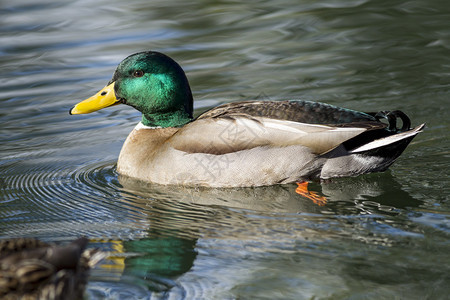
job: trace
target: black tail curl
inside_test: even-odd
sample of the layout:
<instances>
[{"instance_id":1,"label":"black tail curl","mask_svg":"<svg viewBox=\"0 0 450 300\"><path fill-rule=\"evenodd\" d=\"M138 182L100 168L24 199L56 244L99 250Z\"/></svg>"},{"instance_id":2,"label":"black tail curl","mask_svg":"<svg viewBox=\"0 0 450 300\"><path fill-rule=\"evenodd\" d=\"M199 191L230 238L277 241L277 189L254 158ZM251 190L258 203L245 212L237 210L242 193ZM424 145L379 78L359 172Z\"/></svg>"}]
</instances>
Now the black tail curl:
<instances>
[{"instance_id":1,"label":"black tail curl","mask_svg":"<svg viewBox=\"0 0 450 300\"><path fill-rule=\"evenodd\" d=\"M411 122L409 118L406 114L399 110L394 110L396 111L382 111L375 113L368 113L377 119L378 121L381 119L387 119L389 124L388 130L394 132L403 132L411 129L410 126L411 126ZM397 128L397 118L400 118L402 122L402 126L401 129Z\"/></svg>"}]
</instances>

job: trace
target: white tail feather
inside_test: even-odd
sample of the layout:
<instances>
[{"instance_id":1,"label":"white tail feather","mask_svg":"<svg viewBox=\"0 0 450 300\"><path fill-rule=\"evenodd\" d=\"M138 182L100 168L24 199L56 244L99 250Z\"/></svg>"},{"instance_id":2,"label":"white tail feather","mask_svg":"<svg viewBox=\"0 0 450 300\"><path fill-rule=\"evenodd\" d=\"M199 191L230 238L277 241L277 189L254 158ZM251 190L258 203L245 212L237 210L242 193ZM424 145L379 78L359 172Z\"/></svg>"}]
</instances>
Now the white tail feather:
<instances>
[{"instance_id":1,"label":"white tail feather","mask_svg":"<svg viewBox=\"0 0 450 300\"><path fill-rule=\"evenodd\" d=\"M411 130L390 136L375 140L350 151L350 153L358 153L378 148L385 146L416 135L422 130L425 125L426 124L422 124Z\"/></svg>"}]
</instances>

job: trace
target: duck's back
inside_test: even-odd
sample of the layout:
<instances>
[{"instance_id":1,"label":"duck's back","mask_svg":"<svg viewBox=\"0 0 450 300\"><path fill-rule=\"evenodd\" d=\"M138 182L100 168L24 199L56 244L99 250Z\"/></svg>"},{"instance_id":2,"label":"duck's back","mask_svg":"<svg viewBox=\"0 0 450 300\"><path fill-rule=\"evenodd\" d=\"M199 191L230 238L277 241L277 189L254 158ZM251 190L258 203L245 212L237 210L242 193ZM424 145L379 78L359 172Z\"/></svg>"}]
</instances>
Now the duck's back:
<instances>
[{"instance_id":1,"label":"duck's back","mask_svg":"<svg viewBox=\"0 0 450 300\"><path fill-rule=\"evenodd\" d=\"M340 125L360 123L367 123L379 122L373 115L327 104L318 102L299 100L293 100L289 101L253 101L235 102L224 104L207 111L199 116L197 119L216 118L224 118L236 116L247 117L261 117L279 120L283 120L310 124L333 125Z\"/></svg>"}]
</instances>

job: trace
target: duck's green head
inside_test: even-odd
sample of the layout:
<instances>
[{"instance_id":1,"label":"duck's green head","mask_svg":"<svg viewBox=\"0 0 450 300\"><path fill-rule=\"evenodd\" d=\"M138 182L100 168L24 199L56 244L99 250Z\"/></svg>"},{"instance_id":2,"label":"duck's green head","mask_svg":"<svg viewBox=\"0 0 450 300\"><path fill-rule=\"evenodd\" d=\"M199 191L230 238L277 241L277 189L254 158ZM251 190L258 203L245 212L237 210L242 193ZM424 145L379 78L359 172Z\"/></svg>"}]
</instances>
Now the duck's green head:
<instances>
[{"instance_id":1,"label":"duck's green head","mask_svg":"<svg viewBox=\"0 0 450 300\"><path fill-rule=\"evenodd\" d=\"M171 127L183 125L192 119L193 105L193 99L189 84L185 74L181 67L171 58L159 52L148 51L134 54L124 59L117 68L111 80L106 87L101 90L95 95L79 103L72 108L70 114L83 114L92 112L103 108L121 103L129 105L139 110L142 114L142 121L144 125L151 126Z\"/></svg>"}]
</instances>

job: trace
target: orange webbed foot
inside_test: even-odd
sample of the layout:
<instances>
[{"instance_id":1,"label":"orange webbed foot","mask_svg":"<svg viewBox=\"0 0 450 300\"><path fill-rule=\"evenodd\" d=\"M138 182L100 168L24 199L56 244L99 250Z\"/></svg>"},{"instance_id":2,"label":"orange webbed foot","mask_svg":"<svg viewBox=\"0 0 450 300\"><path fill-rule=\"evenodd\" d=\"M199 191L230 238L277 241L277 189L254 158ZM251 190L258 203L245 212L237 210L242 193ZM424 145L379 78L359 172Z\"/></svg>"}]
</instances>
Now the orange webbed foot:
<instances>
[{"instance_id":1,"label":"orange webbed foot","mask_svg":"<svg viewBox=\"0 0 450 300\"><path fill-rule=\"evenodd\" d=\"M308 182L302 181L304 182L297 182L298 187L296 188L295 192L298 194L311 200L316 204L320 206L324 206L327 202L327 198L323 196L320 196L317 192L311 191L308 190Z\"/></svg>"}]
</instances>

